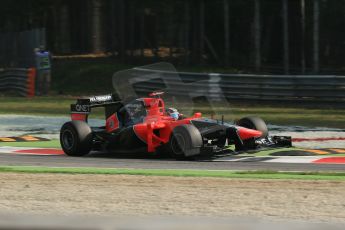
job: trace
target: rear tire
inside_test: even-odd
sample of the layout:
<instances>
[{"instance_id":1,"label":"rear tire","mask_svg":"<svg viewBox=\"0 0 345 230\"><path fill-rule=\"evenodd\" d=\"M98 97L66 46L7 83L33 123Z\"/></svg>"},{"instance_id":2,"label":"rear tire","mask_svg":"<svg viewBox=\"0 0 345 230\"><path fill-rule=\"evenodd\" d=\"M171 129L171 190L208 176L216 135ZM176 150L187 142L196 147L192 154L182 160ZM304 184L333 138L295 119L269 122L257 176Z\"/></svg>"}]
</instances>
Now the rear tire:
<instances>
[{"instance_id":1,"label":"rear tire","mask_svg":"<svg viewBox=\"0 0 345 230\"><path fill-rule=\"evenodd\" d=\"M168 143L168 150L177 160L185 159L192 156L199 155L200 153L200 148L202 147L203 143L202 137L198 129L194 126L185 124L186 125L182 125L175 127Z\"/></svg>"},{"instance_id":2,"label":"rear tire","mask_svg":"<svg viewBox=\"0 0 345 230\"><path fill-rule=\"evenodd\" d=\"M263 119L262 119L259 117L245 117L236 122L236 125L251 129L257 130L262 132L262 134L261 138L266 138L268 135L268 129L266 124Z\"/></svg>"},{"instance_id":3,"label":"rear tire","mask_svg":"<svg viewBox=\"0 0 345 230\"><path fill-rule=\"evenodd\" d=\"M92 145L92 131L88 124L86 122L80 121L69 121L71 122L66 122L62 127L60 131L60 143L63 150L68 156L83 156L87 154L91 151Z\"/></svg>"}]
</instances>

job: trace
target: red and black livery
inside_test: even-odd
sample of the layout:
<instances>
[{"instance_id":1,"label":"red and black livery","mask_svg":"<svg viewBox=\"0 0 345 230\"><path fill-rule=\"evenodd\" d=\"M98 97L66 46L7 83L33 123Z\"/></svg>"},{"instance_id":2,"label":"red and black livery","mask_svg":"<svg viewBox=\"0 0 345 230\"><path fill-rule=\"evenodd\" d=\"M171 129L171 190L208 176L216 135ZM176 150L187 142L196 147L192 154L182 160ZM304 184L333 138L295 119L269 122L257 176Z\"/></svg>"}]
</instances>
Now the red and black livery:
<instances>
[{"instance_id":1,"label":"red and black livery","mask_svg":"<svg viewBox=\"0 0 345 230\"><path fill-rule=\"evenodd\" d=\"M164 101L160 96L162 93L151 93L149 97L125 101L120 100L113 94L92 97L85 99L78 99L76 104L71 104L71 119L73 120L66 123L61 127L60 138L61 146L66 154L72 156L82 156L87 154L92 150L98 150L123 153L132 152L143 152L152 153L163 152L168 153L177 158L183 158L196 156L205 153L210 154L228 151L228 145L235 145L237 151L259 148L263 146L267 147L287 146L291 146L291 137L268 136L267 126L263 120L257 117L248 117L241 119L234 124L207 118L203 118L201 113L196 113L190 117L183 117L182 115L177 119L170 116L167 112ZM88 124L88 116L94 107L105 107L105 124L101 127L90 127Z\"/></svg>"}]
</instances>

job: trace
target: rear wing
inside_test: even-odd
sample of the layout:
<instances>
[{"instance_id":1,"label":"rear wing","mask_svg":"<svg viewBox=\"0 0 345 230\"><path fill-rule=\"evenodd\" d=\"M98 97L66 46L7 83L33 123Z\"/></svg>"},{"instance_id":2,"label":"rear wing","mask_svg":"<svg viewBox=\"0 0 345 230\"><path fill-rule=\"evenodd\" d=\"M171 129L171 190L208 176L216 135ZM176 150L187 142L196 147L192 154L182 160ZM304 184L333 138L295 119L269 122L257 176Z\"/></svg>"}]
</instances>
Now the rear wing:
<instances>
[{"instance_id":1,"label":"rear wing","mask_svg":"<svg viewBox=\"0 0 345 230\"><path fill-rule=\"evenodd\" d=\"M105 95L94 96L87 98L77 99L77 101L75 104L71 104L70 106L71 116L72 120L80 120L87 121L87 117L91 112L91 108L98 107L106 107L117 104L121 104L122 103L116 95L112 94L109 94Z\"/></svg>"}]
</instances>

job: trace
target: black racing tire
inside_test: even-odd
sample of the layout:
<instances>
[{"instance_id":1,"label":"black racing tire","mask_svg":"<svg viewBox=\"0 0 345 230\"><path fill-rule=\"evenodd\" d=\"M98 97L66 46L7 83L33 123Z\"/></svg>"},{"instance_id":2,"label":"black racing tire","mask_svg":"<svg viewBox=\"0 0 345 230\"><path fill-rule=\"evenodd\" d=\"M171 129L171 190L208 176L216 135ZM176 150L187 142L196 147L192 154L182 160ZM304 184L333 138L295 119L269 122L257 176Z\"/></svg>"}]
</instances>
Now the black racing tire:
<instances>
[{"instance_id":1,"label":"black racing tire","mask_svg":"<svg viewBox=\"0 0 345 230\"><path fill-rule=\"evenodd\" d=\"M262 134L261 138L266 138L268 135L268 129L266 124L263 119L259 118L261 117L256 117L252 116L254 117L245 117L236 122L236 125L251 129L257 130L262 132Z\"/></svg>"},{"instance_id":2,"label":"black racing tire","mask_svg":"<svg viewBox=\"0 0 345 230\"><path fill-rule=\"evenodd\" d=\"M168 150L177 160L186 159L190 157L195 156L200 154L201 147L203 146L203 140L201 135L199 131L194 125L186 124L175 127L168 143Z\"/></svg>"},{"instance_id":3,"label":"black racing tire","mask_svg":"<svg viewBox=\"0 0 345 230\"><path fill-rule=\"evenodd\" d=\"M91 151L92 147L92 131L90 127L86 122L80 121L69 121L71 122L66 122L62 127L60 131L60 143L63 150L68 156L83 156L87 154Z\"/></svg>"}]
</instances>

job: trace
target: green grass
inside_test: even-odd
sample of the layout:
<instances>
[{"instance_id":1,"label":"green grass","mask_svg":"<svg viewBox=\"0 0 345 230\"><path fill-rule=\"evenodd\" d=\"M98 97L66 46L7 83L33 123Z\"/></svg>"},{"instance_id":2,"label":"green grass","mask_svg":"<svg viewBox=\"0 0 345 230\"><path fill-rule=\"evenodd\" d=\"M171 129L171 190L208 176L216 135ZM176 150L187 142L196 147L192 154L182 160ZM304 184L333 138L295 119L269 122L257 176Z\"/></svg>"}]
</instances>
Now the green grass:
<instances>
[{"instance_id":1,"label":"green grass","mask_svg":"<svg viewBox=\"0 0 345 230\"><path fill-rule=\"evenodd\" d=\"M246 104L230 103L230 106L226 108L219 107L215 109L217 114L224 114L224 118L227 120L234 120L247 116L258 116L263 118L267 123L281 125L300 125L314 127L324 127L345 128L345 109L319 108L307 108L298 106L284 105L250 104ZM200 106L196 108L204 114L209 114L209 108ZM220 115L216 118L221 119Z\"/></svg>"},{"instance_id":2,"label":"green grass","mask_svg":"<svg viewBox=\"0 0 345 230\"><path fill-rule=\"evenodd\" d=\"M42 115L69 115L69 104L76 101L71 98L65 98L61 97L57 98L53 97L39 97L33 98L27 99L29 98L9 97L0 97L0 114L19 114Z\"/></svg>"},{"instance_id":3,"label":"green grass","mask_svg":"<svg viewBox=\"0 0 345 230\"><path fill-rule=\"evenodd\" d=\"M154 169L114 169L92 168L60 168L40 167L18 166L0 166L0 172L27 173L53 173L76 174L95 174L118 175L132 175L155 176L163 176L186 177L205 177L228 178L255 179L282 179L305 180L345 180L345 173L301 172L284 172L262 171L225 171L217 170L219 171L211 170L174 170L170 169L166 170Z\"/></svg>"},{"instance_id":4,"label":"green grass","mask_svg":"<svg viewBox=\"0 0 345 230\"><path fill-rule=\"evenodd\" d=\"M61 148L59 140L52 140L50 141L37 141L31 142L0 142L0 146L20 147L43 148Z\"/></svg>"},{"instance_id":5,"label":"green grass","mask_svg":"<svg viewBox=\"0 0 345 230\"><path fill-rule=\"evenodd\" d=\"M254 115L262 117L267 123L279 125L300 125L314 127L324 127L345 128L345 112L341 109L322 109L293 107L289 107L282 105L256 105L236 104L232 103L229 108L220 107L216 109L217 114L225 114L225 120L235 120L245 116ZM51 97L38 97L30 99L15 97L0 97L0 114L15 114L38 115L55 116L60 115L69 116L69 104L76 102L76 97L49 96ZM92 111L91 118L104 118L103 110L100 107ZM195 111L202 111L204 116L210 116L209 108L199 104L196 106ZM222 119L219 116L214 118ZM184 109L182 105L182 113Z\"/></svg>"},{"instance_id":6,"label":"green grass","mask_svg":"<svg viewBox=\"0 0 345 230\"><path fill-rule=\"evenodd\" d=\"M53 97L52 96L48 97L22 98L20 97L0 97L0 114L10 114L33 115L56 116L69 116L70 112L70 104L76 102L77 97L65 97L59 96ZM91 116L100 118L104 117L104 113L100 108L96 108Z\"/></svg>"}]
</instances>

